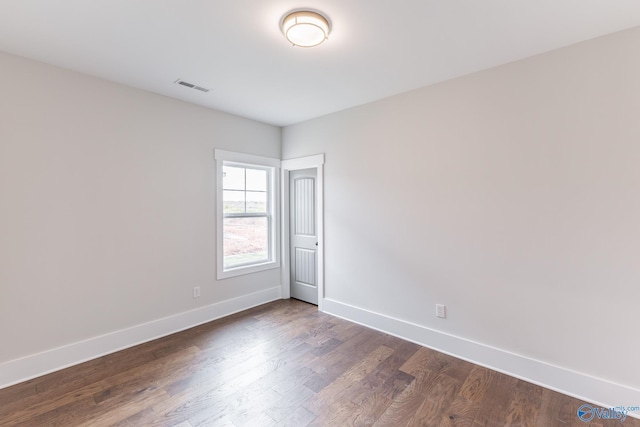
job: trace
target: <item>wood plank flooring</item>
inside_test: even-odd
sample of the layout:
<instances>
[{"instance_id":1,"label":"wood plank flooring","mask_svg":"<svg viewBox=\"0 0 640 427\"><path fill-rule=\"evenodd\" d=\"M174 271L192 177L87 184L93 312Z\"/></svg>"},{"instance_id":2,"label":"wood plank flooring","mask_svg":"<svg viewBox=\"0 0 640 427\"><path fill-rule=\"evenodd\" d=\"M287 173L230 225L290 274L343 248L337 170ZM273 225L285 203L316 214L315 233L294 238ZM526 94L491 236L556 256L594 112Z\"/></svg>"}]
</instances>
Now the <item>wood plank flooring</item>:
<instances>
[{"instance_id":1,"label":"wood plank flooring","mask_svg":"<svg viewBox=\"0 0 640 427\"><path fill-rule=\"evenodd\" d=\"M318 312L316 307L296 300L281 300L23 383L0 390L0 426L165 426L188 427L210 426L249 427L358 426L578 426L601 427L613 425L640 426L640 420L627 418L625 422L595 420L587 424L579 420L575 412L583 402L364 327Z\"/></svg>"}]
</instances>

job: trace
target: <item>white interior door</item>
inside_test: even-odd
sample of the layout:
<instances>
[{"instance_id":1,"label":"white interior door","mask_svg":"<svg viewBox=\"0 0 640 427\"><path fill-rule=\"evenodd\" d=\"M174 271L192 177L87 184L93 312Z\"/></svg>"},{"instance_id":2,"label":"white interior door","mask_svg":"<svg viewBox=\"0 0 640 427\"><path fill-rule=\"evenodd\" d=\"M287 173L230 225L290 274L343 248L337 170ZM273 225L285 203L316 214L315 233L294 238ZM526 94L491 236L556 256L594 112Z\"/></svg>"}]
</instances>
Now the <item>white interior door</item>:
<instances>
[{"instance_id":1,"label":"white interior door","mask_svg":"<svg viewBox=\"0 0 640 427\"><path fill-rule=\"evenodd\" d=\"M316 194L316 169L292 170L289 175L290 187L290 284L291 297L318 305L318 291L317 287L318 275L318 237Z\"/></svg>"}]
</instances>

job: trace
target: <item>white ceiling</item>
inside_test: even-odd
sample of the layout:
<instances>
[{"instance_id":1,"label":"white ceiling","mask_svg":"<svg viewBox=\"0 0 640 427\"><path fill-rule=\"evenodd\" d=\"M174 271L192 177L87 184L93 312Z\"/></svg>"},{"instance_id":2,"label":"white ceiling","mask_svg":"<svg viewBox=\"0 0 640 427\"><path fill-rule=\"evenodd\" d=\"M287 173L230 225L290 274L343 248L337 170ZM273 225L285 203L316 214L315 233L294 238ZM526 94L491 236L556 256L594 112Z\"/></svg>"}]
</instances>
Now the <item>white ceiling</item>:
<instances>
[{"instance_id":1,"label":"white ceiling","mask_svg":"<svg viewBox=\"0 0 640 427\"><path fill-rule=\"evenodd\" d=\"M280 126L287 125L526 57L613 32L640 25L640 0L231 0L0 0L0 50L45 62L182 100ZM318 9L328 15L334 27L329 40L319 47L307 49L289 46L279 30L279 21L286 12L301 7ZM174 84L178 78L212 89L206 94Z\"/></svg>"}]
</instances>

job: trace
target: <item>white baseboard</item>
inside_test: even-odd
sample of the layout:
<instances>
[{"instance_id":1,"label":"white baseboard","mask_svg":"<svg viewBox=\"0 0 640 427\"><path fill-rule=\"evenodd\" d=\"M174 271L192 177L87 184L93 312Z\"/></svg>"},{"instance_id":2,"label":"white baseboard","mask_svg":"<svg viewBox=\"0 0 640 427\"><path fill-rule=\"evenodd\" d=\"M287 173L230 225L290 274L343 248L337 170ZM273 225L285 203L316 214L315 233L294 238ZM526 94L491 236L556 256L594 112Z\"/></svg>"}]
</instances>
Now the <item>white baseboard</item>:
<instances>
[{"instance_id":1,"label":"white baseboard","mask_svg":"<svg viewBox=\"0 0 640 427\"><path fill-rule=\"evenodd\" d=\"M593 377L510 352L384 315L329 299L324 299L323 311L330 314L456 357L558 392L607 408L619 406L640 406L640 390ZM635 418L640 418L640 414L636 412L627 414Z\"/></svg>"},{"instance_id":2,"label":"white baseboard","mask_svg":"<svg viewBox=\"0 0 640 427\"><path fill-rule=\"evenodd\" d=\"M281 298L281 287L277 286L269 289L227 300L199 308L85 340L61 347L9 361L0 364L0 389L68 367L177 332L259 305Z\"/></svg>"}]
</instances>

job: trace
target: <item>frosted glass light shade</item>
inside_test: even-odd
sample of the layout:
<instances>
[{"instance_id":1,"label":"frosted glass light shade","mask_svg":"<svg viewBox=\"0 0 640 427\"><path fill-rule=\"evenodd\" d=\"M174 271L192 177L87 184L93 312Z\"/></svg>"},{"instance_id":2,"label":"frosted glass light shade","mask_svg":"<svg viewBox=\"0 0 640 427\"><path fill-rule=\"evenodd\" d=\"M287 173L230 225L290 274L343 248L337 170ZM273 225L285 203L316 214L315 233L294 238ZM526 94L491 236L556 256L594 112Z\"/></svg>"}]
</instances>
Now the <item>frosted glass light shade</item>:
<instances>
[{"instance_id":1,"label":"frosted glass light shade","mask_svg":"<svg viewBox=\"0 0 640 427\"><path fill-rule=\"evenodd\" d=\"M309 47L317 46L326 40L330 30L330 26L328 21L325 17L318 13L310 11L297 11L289 14L283 19L282 26L282 30L285 36L294 46Z\"/></svg>"}]
</instances>

